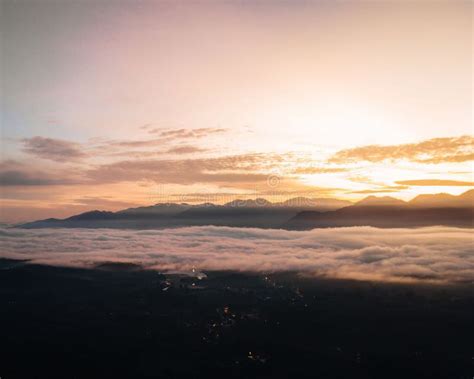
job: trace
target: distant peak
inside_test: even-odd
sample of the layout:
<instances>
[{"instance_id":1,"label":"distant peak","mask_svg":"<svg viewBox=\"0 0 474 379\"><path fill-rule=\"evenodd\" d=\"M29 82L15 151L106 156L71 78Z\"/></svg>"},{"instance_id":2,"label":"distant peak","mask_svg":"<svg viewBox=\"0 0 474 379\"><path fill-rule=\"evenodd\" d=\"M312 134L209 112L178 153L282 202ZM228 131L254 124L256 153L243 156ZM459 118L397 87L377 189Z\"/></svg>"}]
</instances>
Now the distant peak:
<instances>
[{"instance_id":1,"label":"distant peak","mask_svg":"<svg viewBox=\"0 0 474 379\"><path fill-rule=\"evenodd\" d=\"M386 206L405 205L406 203L402 200L393 197L387 196L379 197L371 195L367 197L356 203L354 204L357 206Z\"/></svg>"},{"instance_id":2,"label":"distant peak","mask_svg":"<svg viewBox=\"0 0 474 379\"><path fill-rule=\"evenodd\" d=\"M460 195L458 196L463 197L474 197L474 189L469 189L471 190L468 190Z\"/></svg>"},{"instance_id":3,"label":"distant peak","mask_svg":"<svg viewBox=\"0 0 474 379\"><path fill-rule=\"evenodd\" d=\"M213 203L209 202L204 202L206 203L201 203L194 206L195 207L215 207L217 206Z\"/></svg>"},{"instance_id":4,"label":"distant peak","mask_svg":"<svg viewBox=\"0 0 474 379\"><path fill-rule=\"evenodd\" d=\"M419 207L474 207L474 190L472 189L465 192L458 196L446 193L430 194L423 194L419 195L412 199L409 203L414 206Z\"/></svg>"},{"instance_id":5,"label":"distant peak","mask_svg":"<svg viewBox=\"0 0 474 379\"><path fill-rule=\"evenodd\" d=\"M229 207L256 207L269 206L273 204L267 200L263 198L257 198L255 199L245 199L247 200L238 199L234 200L223 205Z\"/></svg>"},{"instance_id":6,"label":"distant peak","mask_svg":"<svg viewBox=\"0 0 474 379\"><path fill-rule=\"evenodd\" d=\"M314 199L312 199L304 197L296 197L287 200L281 203L282 205L295 206L305 206L312 205L315 203Z\"/></svg>"},{"instance_id":7,"label":"distant peak","mask_svg":"<svg viewBox=\"0 0 474 379\"><path fill-rule=\"evenodd\" d=\"M86 212L80 214L69 217L67 220L81 220L100 219L106 219L111 218L114 216L114 212L99 210L94 210Z\"/></svg>"},{"instance_id":8,"label":"distant peak","mask_svg":"<svg viewBox=\"0 0 474 379\"><path fill-rule=\"evenodd\" d=\"M185 203L175 203L168 202L164 203L157 203L152 206L157 207L170 207L185 206L189 206L189 204Z\"/></svg>"},{"instance_id":9,"label":"distant peak","mask_svg":"<svg viewBox=\"0 0 474 379\"><path fill-rule=\"evenodd\" d=\"M344 200L329 198L314 198L300 197L296 197L287 200L281 203L277 203L277 205L296 207L318 207L316 206L325 207L336 208L341 207L348 206L352 204L351 202Z\"/></svg>"}]
</instances>

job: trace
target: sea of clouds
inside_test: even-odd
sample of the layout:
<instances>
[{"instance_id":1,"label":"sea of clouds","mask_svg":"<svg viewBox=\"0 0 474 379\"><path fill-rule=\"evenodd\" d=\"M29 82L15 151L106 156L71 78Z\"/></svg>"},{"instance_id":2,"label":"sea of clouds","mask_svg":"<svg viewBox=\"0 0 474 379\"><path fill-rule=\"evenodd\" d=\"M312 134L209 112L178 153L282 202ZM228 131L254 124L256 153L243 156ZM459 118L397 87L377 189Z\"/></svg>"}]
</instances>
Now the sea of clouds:
<instances>
[{"instance_id":1,"label":"sea of clouds","mask_svg":"<svg viewBox=\"0 0 474 379\"><path fill-rule=\"evenodd\" d=\"M65 229L0 229L1 257L6 258L30 260L35 263L64 266L91 267L106 262L128 262L138 264L145 268L163 271L190 271L194 269L202 271L227 270L262 272L294 271L304 274L323 277L402 282L474 283L474 261L473 234L471 230L445 227L433 227L414 229L380 229L369 227L318 229L307 231L294 231L204 226L161 230Z\"/></svg>"}]
</instances>

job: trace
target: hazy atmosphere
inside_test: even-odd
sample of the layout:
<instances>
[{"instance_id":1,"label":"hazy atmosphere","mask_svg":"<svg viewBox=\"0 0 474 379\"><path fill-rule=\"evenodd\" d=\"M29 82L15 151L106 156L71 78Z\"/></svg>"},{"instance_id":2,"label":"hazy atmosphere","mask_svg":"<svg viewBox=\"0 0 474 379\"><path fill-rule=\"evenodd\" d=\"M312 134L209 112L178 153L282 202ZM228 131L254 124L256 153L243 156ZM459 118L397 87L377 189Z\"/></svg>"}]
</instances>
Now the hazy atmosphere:
<instances>
[{"instance_id":1,"label":"hazy atmosphere","mask_svg":"<svg viewBox=\"0 0 474 379\"><path fill-rule=\"evenodd\" d=\"M5 0L1 9L1 108L2 146L0 169L3 222L18 222L50 217L64 217L92 209L114 210L169 201L222 203L240 197L327 197L357 200L369 194L390 194L407 200L419 194L443 192L458 194L473 186L472 87L472 4L467 1L334 2L330 1L297 2L17 1Z\"/></svg>"}]
</instances>

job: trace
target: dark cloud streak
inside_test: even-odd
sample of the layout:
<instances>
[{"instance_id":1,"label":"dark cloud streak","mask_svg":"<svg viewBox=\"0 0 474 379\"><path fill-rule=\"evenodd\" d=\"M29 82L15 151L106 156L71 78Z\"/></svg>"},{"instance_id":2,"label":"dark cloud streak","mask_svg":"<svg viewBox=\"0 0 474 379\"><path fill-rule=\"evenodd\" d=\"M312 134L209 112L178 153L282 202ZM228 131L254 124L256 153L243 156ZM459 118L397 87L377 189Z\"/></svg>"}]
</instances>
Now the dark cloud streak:
<instances>
[{"instance_id":1,"label":"dark cloud streak","mask_svg":"<svg viewBox=\"0 0 474 379\"><path fill-rule=\"evenodd\" d=\"M28 154L44 159L52 160L58 162L76 161L86 157L87 155L82 149L80 144L73 142L64 140L40 137L39 135L31 138L26 138L22 140L23 146L23 151Z\"/></svg>"},{"instance_id":2,"label":"dark cloud streak","mask_svg":"<svg viewBox=\"0 0 474 379\"><path fill-rule=\"evenodd\" d=\"M44 173L40 172L30 173L17 170L6 171L0 172L0 186L35 186L56 185L71 184L66 181L49 177Z\"/></svg>"}]
</instances>

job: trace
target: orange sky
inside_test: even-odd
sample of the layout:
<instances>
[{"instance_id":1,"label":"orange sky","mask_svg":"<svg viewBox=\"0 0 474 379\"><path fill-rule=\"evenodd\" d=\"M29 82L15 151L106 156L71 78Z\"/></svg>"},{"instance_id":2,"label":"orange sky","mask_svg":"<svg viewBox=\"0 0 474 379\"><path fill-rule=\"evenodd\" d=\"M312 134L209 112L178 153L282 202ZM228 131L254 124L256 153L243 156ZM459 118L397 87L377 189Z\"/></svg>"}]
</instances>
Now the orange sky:
<instances>
[{"instance_id":1,"label":"orange sky","mask_svg":"<svg viewBox=\"0 0 474 379\"><path fill-rule=\"evenodd\" d=\"M1 221L14 222L47 217L61 217L91 209L116 209L162 201L223 202L233 198L263 196L275 199L301 196L357 199L371 194L388 195L408 199L420 193L448 192L456 195L473 187L472 60L472 3L457 1L363 2L219 2L89 1L73 2L53 1L19 2L8 0L1 4L1 99L2 161L0 165Z\"/></svg>"}]
</instances>

